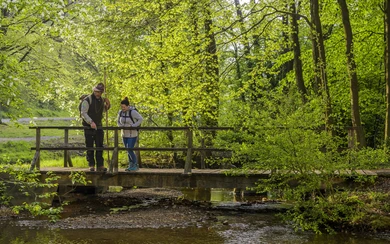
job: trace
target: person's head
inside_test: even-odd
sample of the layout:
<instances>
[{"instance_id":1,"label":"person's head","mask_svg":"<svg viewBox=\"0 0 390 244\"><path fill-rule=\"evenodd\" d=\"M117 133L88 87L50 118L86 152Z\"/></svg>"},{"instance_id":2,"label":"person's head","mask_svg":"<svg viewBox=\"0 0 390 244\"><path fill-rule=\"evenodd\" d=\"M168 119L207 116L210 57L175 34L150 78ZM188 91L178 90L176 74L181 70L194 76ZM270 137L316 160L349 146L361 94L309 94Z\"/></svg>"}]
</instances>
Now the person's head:
<instances>
[{"instance_id":1,"label":"person's head","mask_svg":"<svg viewBox=\"0 0 390 244\"><path fill-rule=\"evenodd\" d=\"M129 107L130 104L129 101L128 97L125 97L121 102L121 110L123 111L127 111Z\"/></svg>"},{"instance_id":2,"label":"person's head","mask_svg":"<svg viewBox=\"0 0 390 244\"><path fill-rule=\"evenodd\" d=\"M104 85L103 83L100 83L96 85L93 89L94 94L96 98L100 98L102 95L104 91L105 90Z\"/></svg>"}]
</instances>

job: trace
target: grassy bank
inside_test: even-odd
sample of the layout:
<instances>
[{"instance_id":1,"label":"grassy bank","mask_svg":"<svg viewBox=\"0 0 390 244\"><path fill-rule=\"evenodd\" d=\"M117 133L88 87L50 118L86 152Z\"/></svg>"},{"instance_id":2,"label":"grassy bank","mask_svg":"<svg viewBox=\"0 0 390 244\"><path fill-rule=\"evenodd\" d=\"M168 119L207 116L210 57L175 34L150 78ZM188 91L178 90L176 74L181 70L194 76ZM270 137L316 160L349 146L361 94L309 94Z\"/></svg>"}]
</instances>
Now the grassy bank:
<instances>
[{"instance_id":1,"label":"grassy bank","mask_svg":"<svg viewBox=\"0 0 390 244\"><path fill-rule=\"evenodd\" d=\"M45 121L36 121L29 123L22 123L12 122L5 124L0 124L0 138L20 138L35 137L36 131L28 127L33 126L79 126L76 121L64 121L50 120ZM41 136L64 136L64 130L53 129L46 129L41 132ZM83 132L76 130L70 130L68 135L78 135Z\"/></svg>"},{"instance_id":2,"label":"grassy bank","mask_svg":"<svg viewBox=\"0 0 390 244\"><path fill-rule=\"evenodd\" d=\"M20 162L29 164L34 156L35 151L30 149L35 146L35 142L36 130L28 128L31 126L68 126L77 125L75 121L66 121L50 120L44 121L34 121L27 123L10 122L5 124L0 124L0 163L13 163ZM60 145L64 140L64 131L56 129L49 129L45 130L42 130L41 135L44 140L42 140L42 145ZM62 153L57 152L43 151L41 155L42 158L47 158L56 160L60 158ZM83 143L82 131L76 130L70 130L69 133L71 140L79 140Z\"/></svg>"}]
</instances>

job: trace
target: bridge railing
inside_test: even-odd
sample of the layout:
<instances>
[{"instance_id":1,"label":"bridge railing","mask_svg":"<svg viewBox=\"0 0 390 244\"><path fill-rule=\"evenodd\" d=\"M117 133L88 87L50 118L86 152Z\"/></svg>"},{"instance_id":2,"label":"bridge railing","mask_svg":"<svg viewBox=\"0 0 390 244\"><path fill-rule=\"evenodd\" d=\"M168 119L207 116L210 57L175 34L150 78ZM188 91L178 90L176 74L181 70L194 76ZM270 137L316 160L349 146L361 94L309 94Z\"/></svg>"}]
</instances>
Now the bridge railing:
<instances>
[{"instance_id":1,"label":"bridge railing","mask_svg":"<svg viewBox=\"0 0 390 244\"><path fill-rule=\"evenodd\" d=\"M203 152L208 151L229 151L229 150L218 148L207 148L202 145L202 147L194 147L193 133L195 129L190 127L125 127L127 128L119 127L99 127L99 129L114 131L114 143L113 147L105 146L107 147L75 147L69 144L69 130L82 130L86 129L85 127L63 126L33 126L29 129L36 129L36 146L31 148L31 149L36 151L30 167L31 171L35 168L39 170L40 168L40 152L46 150L64 150L64 167L73 167L69 151L74 150L102 150L113 151L113 155L109 162L109 172L114 173L118 172L118 155L119 151L123 150L146 151L182 151L186 152L186 161L184 167L184 174L190 174L192 167L192 153L195 151L199 151ZM186 147L179 148L175 147L165 147L153 148L137 147L130 149L124 147L120 147L118 130L119 131L123 129L130 130L155 131L184 131L186 134ZM41 147L41 132L46 129L55 129L64 130L64 146L60 147ZM202 131L207 131L230 130L234 128L228 127L197 127L196 129ZM205 167L203 159L202 161L201 169Z\"/></svg>"}]
</instances>

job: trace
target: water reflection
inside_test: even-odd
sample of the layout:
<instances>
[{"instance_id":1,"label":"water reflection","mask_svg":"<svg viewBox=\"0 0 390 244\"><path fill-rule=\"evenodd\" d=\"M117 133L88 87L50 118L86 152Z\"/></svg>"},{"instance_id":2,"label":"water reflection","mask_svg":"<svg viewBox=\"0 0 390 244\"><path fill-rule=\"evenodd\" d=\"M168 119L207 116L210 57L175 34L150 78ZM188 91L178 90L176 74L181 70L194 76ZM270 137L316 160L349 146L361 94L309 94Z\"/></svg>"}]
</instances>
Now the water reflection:
<instances>
[{"instance_id":1,"label":"water reflection","mask_svg":"<svg viewBox=\"0 0 390 244\"><path fill-rule=\"evenodd\" d=\"M187 228L146 228L118 230L113 225L111 229L70 229L28 228L18 226L17 221L0 222L1 233L0 244L14 244L29 243L34 244L51 243L74 244L100 244L113 243L122 244L126 243L143 244L186 244L190 243L195 244L201 243L216 244L258 244L278 244L282 243L295 244L307 243L320 244L364 244L368 243L377 244L384 244L390 242L390 237L382 236L377 236L344 234L330 235L325 234L321 235L315 235L312 233L297 233L287 226L280 224L277 219L270 214L256 214L227 212L218 216L218 221L210 225L186 227Z\"/></svg>"},{"instance_id":2,"label":"water reflection","mask_svg":"<svg viewBox=\"0 0 390 244\"><path fill-rule=\"evenodd\" d=\"M255 194L251 192L240 189L210 188L182 188L181 191L183 194L183 198L191 201L195 201L228 202L236 202L257 201L261 201L261 199L267 195L263 195Z\"/></svg>"},{"instance_id":3,"label":"water reflection","mask_svg":"<svg viewBox=\"0 0 390 244\"><path fill-rule=\"evenodd\" d=\"M217 233L201 228L191 227L193 228L179 229L130 229L126 230L104 229L97 229L53 230L18 230L19 236L17 237L13 237L2 234L0 240L0 244L19 244L23 243L40 244L50 243L73 244L106 244L110 243L121 244L129 243L140 244L158 243L164 244L179 243L184 243L205 244L203 243L217 244L224 243L222 237L218 236Z\"/></svg>"}]
</instances>

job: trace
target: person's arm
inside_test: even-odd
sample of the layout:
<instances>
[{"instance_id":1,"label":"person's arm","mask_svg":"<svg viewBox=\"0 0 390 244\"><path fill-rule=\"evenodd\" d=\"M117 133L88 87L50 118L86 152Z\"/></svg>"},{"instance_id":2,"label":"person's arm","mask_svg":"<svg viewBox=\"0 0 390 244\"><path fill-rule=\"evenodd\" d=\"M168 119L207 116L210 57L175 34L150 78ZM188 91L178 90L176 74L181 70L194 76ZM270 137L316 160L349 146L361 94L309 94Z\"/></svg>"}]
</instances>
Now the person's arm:
<instances>
[{"instance_id":1,"label":"person's arm","mask_svg":"<svg viewBox=\"0 0 390 244\"><path fill-rule=\"evenodd\" d=\"M93 122L89 115L88 116L89 105L88 101L84 100L81 105L81 116L84 120L87 123L91 125L92 125Z\"/></svg>"},{"instance_id":2,"label":"person's arm","mask_svg":"<svg viewBox=\"0 0 390 244\"><path fill-rule=\"evenodd\" d=\"M132 116L134 118L135 122L132 126L132 127L136 127L140 126L143 120L143 117L135 110L131 110Z\"/></svg>"},{"instance_id":3,"label":"person's arm","mask_svg":"<svg viewBox=\"0 0 390 244\"><path fill-rule=\"evenodd\" d=\"M123 127L124 126L121 121L121 110L119 110L117 117L117 123L118 127Z\"/></svg>"}]
</instances>

